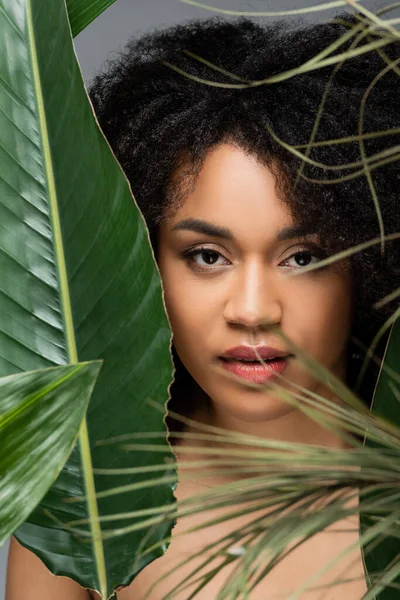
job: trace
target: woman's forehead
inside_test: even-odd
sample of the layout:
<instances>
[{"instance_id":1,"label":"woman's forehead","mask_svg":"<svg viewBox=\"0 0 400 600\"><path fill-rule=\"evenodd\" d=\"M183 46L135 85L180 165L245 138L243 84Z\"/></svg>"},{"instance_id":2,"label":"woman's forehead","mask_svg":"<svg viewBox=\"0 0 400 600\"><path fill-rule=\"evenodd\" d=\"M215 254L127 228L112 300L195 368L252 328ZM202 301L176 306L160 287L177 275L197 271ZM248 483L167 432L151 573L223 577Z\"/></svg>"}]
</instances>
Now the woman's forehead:
<instances>
[{"instance_id":1,"label":"woman's forehead","mask_svg":"<svg viewBox=\"0 0 400 600\"><path fill-rule=\"evenodd\" d=\"M289 208L281 199L277 189L275 176L269 167L262 163L254 156L235 146L228 144L222 144L209 151L193 184L178 209L174 210L167 223L169 229L183 229L182 222L195 221L212 224L221 231L219 237L231 238L241 234L248 233L254 236L259 229L281 230L294 227L295 223Z\"/></svg>"}]
</instances>

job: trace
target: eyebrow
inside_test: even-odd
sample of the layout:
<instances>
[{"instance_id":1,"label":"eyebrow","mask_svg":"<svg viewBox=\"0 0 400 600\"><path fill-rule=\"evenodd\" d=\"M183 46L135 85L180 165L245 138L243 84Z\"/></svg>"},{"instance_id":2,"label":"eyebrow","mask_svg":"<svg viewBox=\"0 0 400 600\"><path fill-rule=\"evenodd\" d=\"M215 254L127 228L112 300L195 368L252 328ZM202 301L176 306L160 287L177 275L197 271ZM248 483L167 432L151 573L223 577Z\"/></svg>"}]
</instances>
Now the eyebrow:
<instances>
[{"instance_id":1,"label":"eyebrow","mask_svg":"<svg viewBox=\"0 0 400 600\"><path fill-rule=\"evenodd\" d=\"M176 224L171 230L187 230L202 234L220 238L228 240L233 240L234 238L233 234L226 228L219 226L214 225L206 221L201 220L197 219L192 219L188 218L181 221Z\"/></svg>"},{"instance_id":2,"label":"eyebrow","mask_svg":"<svg viewBox=\"0 0 400 600\"><path fill-rule=\"evenodd\" d=\"M172 231L181 230L186 230L227 240L234 240L234 237L231 231L225 227L217 226L204 220L187 218L177 223L172 229ZM278 233L276 237L277 241L283 241L300 237L307 237L317 232L309 232L303 227L297 225L282 228Z\"/></svg>"}]
</instances>

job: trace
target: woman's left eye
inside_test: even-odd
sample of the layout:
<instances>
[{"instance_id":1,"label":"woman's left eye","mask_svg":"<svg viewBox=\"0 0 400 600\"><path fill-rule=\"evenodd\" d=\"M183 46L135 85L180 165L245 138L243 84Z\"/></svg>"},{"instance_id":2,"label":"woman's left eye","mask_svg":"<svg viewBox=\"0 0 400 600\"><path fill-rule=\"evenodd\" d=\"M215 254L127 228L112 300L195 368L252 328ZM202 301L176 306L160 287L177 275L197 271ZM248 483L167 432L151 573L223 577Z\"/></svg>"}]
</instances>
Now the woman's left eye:
<instances>
[{"instance_id":1,"label":"woman's left eye","mask_svg":"<svg viewBox=\"0 0 400 600\"><path fill-rule=\"evenodd\" d=\"M283 266L288 266L291 268L299 268L306 267L319 262L323 257L317 251L305 250L298 251L293 254L282 262ZM288 264L291 260L293 264Z\"/></svg>"}]
</instances>

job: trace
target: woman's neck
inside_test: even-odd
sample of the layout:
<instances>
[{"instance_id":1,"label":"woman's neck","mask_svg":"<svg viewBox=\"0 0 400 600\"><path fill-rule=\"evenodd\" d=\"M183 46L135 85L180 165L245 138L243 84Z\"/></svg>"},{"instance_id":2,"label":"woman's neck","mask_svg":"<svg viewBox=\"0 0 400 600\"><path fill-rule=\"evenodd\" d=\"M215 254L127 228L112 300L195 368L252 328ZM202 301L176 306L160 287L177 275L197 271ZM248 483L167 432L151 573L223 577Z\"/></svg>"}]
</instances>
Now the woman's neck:
<instances>
[{"instance_id":1,"label":"woman's neck","mask_svg":"<svg viewBox=\"0 0 400 600\"><path fill-rule=\"evenodd\" d=\"M322 424L308 416L301 408L293 407L279 417L263 421L244 421L221 409L210 401L196 402L199 407L193 415L192 420L199 423L199 429L191 427L190 432L202 432L202 425L216 427L228 432L239 433L269 440L316 445L332 448L342 449L351 448L352 444L337 431L328 429ZM333 396L331 390L319 388L314 392L333 402L342 405L343 403ZM321 412L319 413L321 417L325 414Z\"/></svg>"}]
</instances>

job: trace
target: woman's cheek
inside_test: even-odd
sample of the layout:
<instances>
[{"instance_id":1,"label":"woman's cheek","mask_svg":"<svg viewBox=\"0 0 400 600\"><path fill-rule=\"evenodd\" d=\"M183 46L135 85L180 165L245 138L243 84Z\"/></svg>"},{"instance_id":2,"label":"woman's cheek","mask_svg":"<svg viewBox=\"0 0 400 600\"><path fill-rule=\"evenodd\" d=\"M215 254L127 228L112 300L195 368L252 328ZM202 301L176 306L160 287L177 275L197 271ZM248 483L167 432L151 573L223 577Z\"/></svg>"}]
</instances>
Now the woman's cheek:
<instances>
[{"instance_id":1,"label":"woman's cheek","mask_svg":"<svg viewBox=\"0 0 400 600\"><path fill-rule=\"evenodd\" d=\"M171 277L166 273L165 281L168 282L164 287L164 296L166 308L171 325L174 337L179 338L183 337L195 328L200 316L202 305L197 295L192 292L192 286L190 280L186 280L179 277Z\"/></svg>"},{"instance_id":2,"label":"woman's cheek","mask_svg":"<svg viewBox=\"0 0 400 600\"><path fill-rule=\"evenodd\" d=\"M287 310L286 314L290 322L286 321L286 331L296 333L295 338L302 341L304 350L323 365L330 368L344 352L350 335L352 318L351 292L350 283L347 277L333 274L320 281L310 282L301 286L299 281L298 288L286 297L291 298L291 310Z\"/></svg>"}]
</instances>

